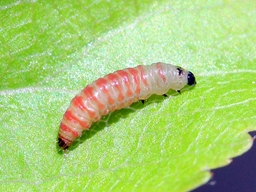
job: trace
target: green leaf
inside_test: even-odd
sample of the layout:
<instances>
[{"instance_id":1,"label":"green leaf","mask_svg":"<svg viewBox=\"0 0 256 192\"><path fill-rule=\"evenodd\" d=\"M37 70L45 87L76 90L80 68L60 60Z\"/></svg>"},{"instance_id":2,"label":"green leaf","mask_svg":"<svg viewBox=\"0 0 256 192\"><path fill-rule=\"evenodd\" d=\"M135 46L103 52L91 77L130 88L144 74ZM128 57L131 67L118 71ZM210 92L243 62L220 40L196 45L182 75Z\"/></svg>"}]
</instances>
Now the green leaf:
<instances>
[{"instance_id":1,"label":"green leaf","mask_svg":"<svg viewBox=\"0 0 256 192\"><path fill-rule=\"evenodd\" d=\"M0 145L0 191L86 191L188 191L208 181L211 176L208 170L229 164L230 158L240 155L249 149L252 144L252 138L246 133L256 127L256 82L255 78L256 70L256 17L255 12L256 6L254 0L242 1L163 1L78 1L74 2L62 1L13 1L0 1L0 115L0 134L2 138ZM140 102L133 104L130 108L117 111L103 118L82 136L67 156L59 154L56 147L56 141L59 123L71 99L87 84L98 78L116 70L141 64L151 64L159 61L179 65L193 72L198 80L195 88L182 90L182 95L169 92L169 97L152 96L144 105Z\"/></svg>"}]
</instances>

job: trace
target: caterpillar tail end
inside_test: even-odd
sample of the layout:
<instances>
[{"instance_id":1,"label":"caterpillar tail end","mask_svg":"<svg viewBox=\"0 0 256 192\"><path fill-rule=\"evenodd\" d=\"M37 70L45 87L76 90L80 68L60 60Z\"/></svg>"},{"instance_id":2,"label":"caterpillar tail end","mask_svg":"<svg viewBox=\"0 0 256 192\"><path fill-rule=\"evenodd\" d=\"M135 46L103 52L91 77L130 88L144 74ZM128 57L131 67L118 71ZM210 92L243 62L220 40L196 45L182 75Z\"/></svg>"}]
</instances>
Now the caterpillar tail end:
<instances>
[{"instance_id":1,"label":"caterpillar tail end","mask_svg":"<svg viewBox=\"0 0 256 192\"><path fill-rule=\"evenodd\" d=\"M64 151L67 151L72 142L71 141L60 136L58 138L58 144L60 148Z\"/></svg>"}]
</instances>

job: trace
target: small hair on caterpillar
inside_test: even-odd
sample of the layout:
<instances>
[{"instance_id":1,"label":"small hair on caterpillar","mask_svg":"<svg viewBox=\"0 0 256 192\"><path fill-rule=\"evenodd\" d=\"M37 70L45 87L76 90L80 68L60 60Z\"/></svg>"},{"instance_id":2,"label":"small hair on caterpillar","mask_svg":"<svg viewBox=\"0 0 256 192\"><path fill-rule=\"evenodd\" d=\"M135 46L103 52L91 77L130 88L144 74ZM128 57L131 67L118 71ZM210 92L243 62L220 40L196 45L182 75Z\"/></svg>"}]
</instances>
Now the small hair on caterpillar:
<instances>
[{"instance_id":1,"label":"small hair on caterpillar","mask_svg":"<svg viewBox=\"0 0 256 192\"><path fill-rule=\"evenodd\" d=\"M69 106L63 116L60 126L58 136L58 145L63 150L67 150L74 140L81 136L83 131L89 129L93 122L99 121L101 117L106 115L111 112L129 106L133 103L141 99L143 103L147 99L153 94L167 96L166 93L171 89L180 93L180 90L187 85L192 86L196 84L196 80L193 73L180 67L169 64L159 62L149 65L140 65L136 67L116 71L96 80L87 86L77 95L72 100Z\"/></svg>"}]
</instances>

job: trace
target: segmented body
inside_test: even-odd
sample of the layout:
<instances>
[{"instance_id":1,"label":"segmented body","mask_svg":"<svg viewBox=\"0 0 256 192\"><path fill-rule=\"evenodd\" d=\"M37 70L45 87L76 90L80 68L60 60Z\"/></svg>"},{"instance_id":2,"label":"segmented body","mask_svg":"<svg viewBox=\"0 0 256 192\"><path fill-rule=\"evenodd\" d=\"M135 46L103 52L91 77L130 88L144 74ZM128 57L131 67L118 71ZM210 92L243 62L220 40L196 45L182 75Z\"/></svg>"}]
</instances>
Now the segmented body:
<instances>
[{"instance_id":1,"label":"segmented body","mask_svg":"<svg viewBox=\"0 0 256 192\"><path fill-rule=\"evenodd\" d=\"M111 73L102 78L100 78L85 87L79 94L74 97L64 115L60 125L58 142L60 147L63 149L67 149L76 138L80 137L83 131L89 129L92 123L98 121L103 116L113 111L126 107L139 100L144 100L148 98L153 94L162 95L166 93L171 89L178 91L186 85L192 85L196 84L194 74L179 67L170 64L160 63L161 62L150 65L140 65L136 67L119 70L113 73Z\"/></svg>"}]
</instances>

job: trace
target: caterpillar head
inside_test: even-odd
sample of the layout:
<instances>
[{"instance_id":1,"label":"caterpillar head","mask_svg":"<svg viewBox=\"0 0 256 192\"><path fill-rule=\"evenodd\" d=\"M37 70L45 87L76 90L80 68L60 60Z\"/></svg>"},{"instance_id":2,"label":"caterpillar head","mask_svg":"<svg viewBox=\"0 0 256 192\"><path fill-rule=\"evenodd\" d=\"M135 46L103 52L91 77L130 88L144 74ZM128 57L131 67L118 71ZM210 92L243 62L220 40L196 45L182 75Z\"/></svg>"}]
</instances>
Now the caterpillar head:
<instances>
[{"instance_id":1,"label":"caterpillar head","mask_svg":"<svg viewBox=\"0 0 256 192\"><path fill-rule=\"evenodd\" d=\"M187 85L191 86L196 84L196 82L194 74L192 72L188 71L187 78Z\"/></svg>"},{"instance_id":2,"label":"caterpillar head","mask_svg":"<svg viewBox=\"0 0 256 192\"><path fill-rule=\"evenodd\" d=\"M194 74L190 71L188 71L182 68L183 67L176 66L177 72L178 70L178 75L180 79L183 79L183 86L187 85L192 86L196 84L196 80ZM181 80L180 82L182 82Z\"/></svg>"}]
</instances>

